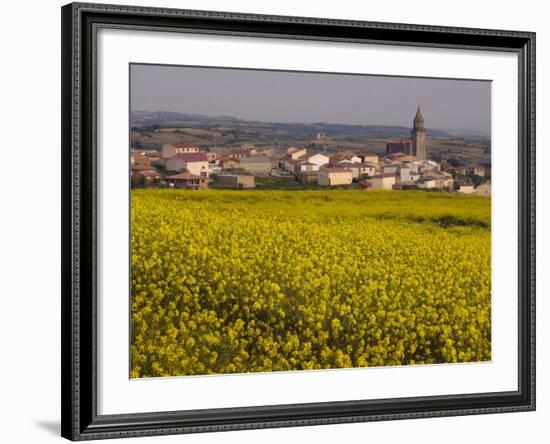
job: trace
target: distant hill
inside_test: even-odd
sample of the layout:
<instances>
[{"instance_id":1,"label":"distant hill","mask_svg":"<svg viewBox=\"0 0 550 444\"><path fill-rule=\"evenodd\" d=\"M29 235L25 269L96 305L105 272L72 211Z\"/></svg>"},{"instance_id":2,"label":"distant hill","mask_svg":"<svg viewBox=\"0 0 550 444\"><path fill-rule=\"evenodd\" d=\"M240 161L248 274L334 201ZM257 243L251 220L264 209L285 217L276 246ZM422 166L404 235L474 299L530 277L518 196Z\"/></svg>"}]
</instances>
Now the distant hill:
<instances>
[{"instance_id":1,"label":"distant hill","mask_svg":"<svg viewBox=\"0 0 550 444\"><path fill-rule=\"evenodd\" d=\"M240 119L230 116L208 116L195 114L161 111L132 111L130 117L131 126L148 126L154 128L190 127L195 128L229 127L234 128L245 127L250 131L260 131L271 130L281 134L288 134L299 135L305 138L315 138L318 133L325 133L335 139L350 140L367 137L373 139L403 138L410 137L411 128L393 125L352 125L320 122L310 123L291 123L255 121ZM428 128L427 135L431 137L445 138L461 136L455 131L451 132L447 130L432 129ZM472 137L472 134L464 132L464 136Z\"/></svg>"}]
</instances>

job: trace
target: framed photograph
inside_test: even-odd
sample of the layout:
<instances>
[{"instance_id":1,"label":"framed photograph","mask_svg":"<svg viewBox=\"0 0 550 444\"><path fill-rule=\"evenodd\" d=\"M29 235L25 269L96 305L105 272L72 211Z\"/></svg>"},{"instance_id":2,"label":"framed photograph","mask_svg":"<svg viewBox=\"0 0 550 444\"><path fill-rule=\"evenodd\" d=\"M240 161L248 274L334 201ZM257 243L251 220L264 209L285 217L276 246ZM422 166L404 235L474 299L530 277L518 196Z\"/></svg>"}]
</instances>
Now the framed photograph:
<instances>
[{"instance_id":1,"label":"framed photograph","mask_svg":"<svg viewBox=\"0 0 550 444\"><path fill-rule=\"evenodd\" d=\"M535 34L525 32L74 3L62 7L62 436L77 440L524 411L535 410Z\"/></svg>"}]
</instances>

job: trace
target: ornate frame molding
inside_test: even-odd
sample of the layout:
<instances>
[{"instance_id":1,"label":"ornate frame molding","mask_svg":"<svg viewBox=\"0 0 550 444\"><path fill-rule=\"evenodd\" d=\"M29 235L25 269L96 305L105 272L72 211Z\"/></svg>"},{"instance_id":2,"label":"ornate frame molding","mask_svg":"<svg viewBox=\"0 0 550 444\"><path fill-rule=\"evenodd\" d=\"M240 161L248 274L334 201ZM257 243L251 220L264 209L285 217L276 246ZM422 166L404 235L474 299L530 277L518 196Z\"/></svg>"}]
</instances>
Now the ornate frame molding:
<instances>
[{"instance_id":1,"label":"ornate frame molding","mask_svg":"<svg viewBox=\"0 0 550 444\"><path fill-rule=\"evenodd\" d=\"M80 440L279 427L526 411L535 410L535 49L535 33L525 32L296 17L78 3L62 7L62 436L72 440ZM501 51L516 52L519 64L519 227L519 390L514 392L364 401L354 401L247 408L218 409L214 411L159 412L139 414L97 415L97 397L95 363L96 343L95 263L96 259L95 221L96 217L95 112L95 50L96 30L100 27L179 32L199 32L272 38L286 38Z\"/></svg>"}]
</instances>

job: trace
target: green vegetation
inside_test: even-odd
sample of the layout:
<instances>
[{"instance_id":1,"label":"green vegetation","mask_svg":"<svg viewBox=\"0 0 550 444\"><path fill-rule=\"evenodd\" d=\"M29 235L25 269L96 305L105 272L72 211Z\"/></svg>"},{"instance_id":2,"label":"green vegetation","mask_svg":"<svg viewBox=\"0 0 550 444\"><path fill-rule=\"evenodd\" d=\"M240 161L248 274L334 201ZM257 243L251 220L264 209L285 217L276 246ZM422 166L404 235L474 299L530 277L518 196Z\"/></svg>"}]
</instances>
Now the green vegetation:
<instances>
[{"instance_id":1,"label":"green vegetation","mask_svg":"<svg viewBox=\"0 0 550 444\"><path fill-rule=\"evenodd\" d=\"M490 199L459 194L365 190L252 191L204 190L200 191L137 189L132 191L131 234L131 377L142 377L250 372L482 361L491 359L491 334Z\"/></svg>"}]
</instances>

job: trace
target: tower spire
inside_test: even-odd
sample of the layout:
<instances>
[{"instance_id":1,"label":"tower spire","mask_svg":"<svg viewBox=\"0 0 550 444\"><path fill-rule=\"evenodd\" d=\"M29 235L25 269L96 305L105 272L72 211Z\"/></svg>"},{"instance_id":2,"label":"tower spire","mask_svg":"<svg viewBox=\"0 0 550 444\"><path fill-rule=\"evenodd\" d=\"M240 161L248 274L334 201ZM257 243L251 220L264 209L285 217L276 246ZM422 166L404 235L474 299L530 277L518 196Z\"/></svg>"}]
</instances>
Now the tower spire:
<instances>
[{"instance_id":1,"label":"tower spire","mask_svg":"<svg viewBox=\"0 0 550 444\"><path fill-rule=\"evenodd\" d=\"M413 155L417 157L417 159L426 159L426 135L424 125L424 119L420 109L420 105L418 105L416 114L413 123L412 138L413 148L412 146Z\"/></svg>"}]
</instances>

